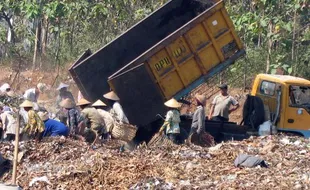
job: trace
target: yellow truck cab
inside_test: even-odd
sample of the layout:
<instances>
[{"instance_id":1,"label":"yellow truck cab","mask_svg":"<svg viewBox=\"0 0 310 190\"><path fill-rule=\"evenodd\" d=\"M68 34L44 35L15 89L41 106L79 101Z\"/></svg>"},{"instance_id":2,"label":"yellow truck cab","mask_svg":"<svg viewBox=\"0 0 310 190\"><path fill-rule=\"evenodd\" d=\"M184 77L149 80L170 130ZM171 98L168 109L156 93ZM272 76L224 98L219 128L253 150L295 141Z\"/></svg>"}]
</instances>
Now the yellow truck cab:
<instances>
[{"instance_id":1,"label":"yellow truck cab","mask_svg":"<svg viewBox=\"0 0 310 190\"><path fill-rule=\"evenodd\" d=\"M273 121L279 131L290 132L297 133L309 138L310 136L310 81L305 79L291 76L281 75L259 74L256 78L254 82L252 90L251 95L259 97L263 100L265 108L270 111L270 115L267 115L271 121Z\"/></svg>"}]
</instances>

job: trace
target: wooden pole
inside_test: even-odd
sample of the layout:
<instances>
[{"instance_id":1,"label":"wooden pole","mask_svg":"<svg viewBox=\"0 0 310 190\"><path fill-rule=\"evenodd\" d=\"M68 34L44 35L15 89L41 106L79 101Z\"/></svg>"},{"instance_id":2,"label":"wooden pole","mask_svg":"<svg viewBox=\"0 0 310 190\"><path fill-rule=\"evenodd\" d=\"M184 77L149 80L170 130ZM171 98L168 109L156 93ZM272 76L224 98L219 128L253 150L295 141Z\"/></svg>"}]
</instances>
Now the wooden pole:
<instances>
[{"instance_id":1,"label":"wooden pole","mask_svg":"<svg viewBox=\"0 0 310 190\"><path fill-rule=\"evenodd\" d=\"M15 139L14 155L13 164L13 168L12 181L13 185L16 185L17 169L18 154L19 142L19 136L20 122L20 118L19 111L20 111L18 108L17 119L17 125Z\"/></svg>"}]
</instances>

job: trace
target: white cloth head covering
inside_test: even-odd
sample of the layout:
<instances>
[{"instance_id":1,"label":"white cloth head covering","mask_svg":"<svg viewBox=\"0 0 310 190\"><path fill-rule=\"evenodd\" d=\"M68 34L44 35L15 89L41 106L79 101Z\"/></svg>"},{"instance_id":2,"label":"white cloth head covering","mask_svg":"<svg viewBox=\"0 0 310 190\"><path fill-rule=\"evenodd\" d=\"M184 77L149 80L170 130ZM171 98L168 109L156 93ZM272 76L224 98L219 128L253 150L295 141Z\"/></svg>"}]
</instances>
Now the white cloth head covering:
<instances>
[{"instance_id":1,"label":"white cloth head covering","mask_svg":"<svg viewBox=\"0 0 310 190\"><path fill-rule=\"evenodd\" d=\"M42 83L38 83L37 86L37 87L41 93L42 92L46 89L46 84Z\"/></svg>"},{"instance_id":2,"label":"white cloth head covering","mask_svg":"<svg viewBox=\"0 0 310 190\"><path fill-rule=\"evenodd\" d=\"M42 121L45 121L49 119L49 114L46 112L38 112L38 115Z\"/></svg>"},{"instance_id":3,"label":"white cloth head covering","mask_svg":"<svg viewBox=\"0 0 310 190\"><path fill-rule=\"evenodd\" d=\"M1 92L5 92L6 90L11 88L9 84L8 83L4 83L0 88L0 89Z\"/></svg>"},{"instance_id":4,"label":"white cloth head covering","mask_svg":"<svg viewBox=\"0 0 310 190\"><path fill-rule=\"evenodd\" d=\"M57 90L61 90L63 88L68 88L70 86L66 84L61 82L58 87Z\"/></svg>"}]
</instances>

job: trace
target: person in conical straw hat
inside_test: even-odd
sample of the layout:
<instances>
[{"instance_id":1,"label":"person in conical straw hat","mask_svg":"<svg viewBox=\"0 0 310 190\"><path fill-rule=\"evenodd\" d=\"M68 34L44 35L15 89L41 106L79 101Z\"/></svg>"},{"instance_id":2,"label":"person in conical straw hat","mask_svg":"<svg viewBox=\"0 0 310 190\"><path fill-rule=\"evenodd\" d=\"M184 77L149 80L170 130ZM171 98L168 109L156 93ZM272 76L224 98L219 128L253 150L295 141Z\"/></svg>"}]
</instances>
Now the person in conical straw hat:
<instances>
[{"instance_id":1,"label":"person in conical straw hat","mask_svg":"<svg viewBox=\"0 0 310 190\"><path fill-rule=\"evenodd\" d=\"M103 119L96 109L92 107L90 107L91 104L92 103L85 99L81 99L77 104L81 109L81 113L78 126L81 135L82 133L86 140L87 141L93 144L96 143L100 136L102 136L106 134L106 127Z\"/></svg>"},{"instance_id":2,"label":"person in conical straw hat","mask_svg":"<svg viewBox=\"0 0 310 190\"><path fill-rule=\"evenodd\" d=\"M159 132L162 133L166 132L165 133L170 140L174 143L176 144L180 144L179 139L180 131L180 127L179 125L181 121L180 116L179 108L181 108L182 104L177 101L177 100L173 98L163 104L169 108L169 110L166 115L166 117L164 123L160 129Z\"/></svg>"},{"instance_id":3,"label":"person in conical straw hat","mask_svg":"<svg viewBox=\"0 0 310 190\"><path fill-rule=\"evenodd\" d=\"M22 108L28 113L28 121L25 127L22 132L26 134L31 138L33 138L39 141L41 140L43 132L45 128L43 121L40 118L37 113L33 110L33 106L34 106L32 102L28 100L26 100L19 106Z\"/></svg>"},{"instance_id":4,"label":"person in conical straw hat","mask_svg":"<svg viewBox=\"0 0 310 190\"><path fill-rule=\"evenodd\" d=\"M68 90L69 85L66 84L61 82L57 89L59 92L59 93L56 99L56 105L58 109L60 106L60 102L65 99L69 98L70 99L74 102L75 102L74 98L71 92L69 91Z\"/></svg>"},{"instance_id":5,"label":"person in conical straw hat","mask_svg":"<svg viewBox=\"0 0 310 190\"><path fill-rule=\"evenodd\" d=\"M78 132L78 126L80 114L78 110L77 111L76 106L73 100L72 102L72 99L68 98L67 98L63 100L62 100L59 105L60 105L62 109L61 111L64 115L65 120L66 119L63 123L69 127L69 132L70 136L73 136L77 134Z\"/></svg>"},{"instance_id":6,"label":"person in conical straw hat","mask_svg":"<svg viewBox=\"0 0 310 190\"><path fill-rule=\"evenodd\" d=\"M114 124L114 120L111 114L108 110L109 109L107 105L102 101L99 99L94 103L93 102L92 107L96 108L99 113L104 120L107 130L108 133L111 133L112 128L113 130Z\"/></svg>"},{"instance_id":7,"label":"person in conical straw hat","mask_svg":"<svg viewBox=\"0 0 310 190\"><path fill-rule=\"evenodd\" d=\"M207 100L205 96L200 94L196 94L195 97L195 99L197 107L194 113L192 121L191 130L190 134L196 132L199 134L200 134L205 131L205 117L206 119L205 112L206 100Z\"/></svg>"},{"instance_id":8,"label":"person in conical straw hat","mask_svg":"<svg viewBox=\"0 0 310 190\"><path fill-rule=\"evenodd\" d=\"M214 139L213 138L210 134L206 133L205 128L205 119L206 121L205 108L207 99L206 96L200 94L196 94L195 97L195 99L197 107L195 111L192 119L192 123L191 128L190 135L189 137L191 142L194 140L191 140L196 138L192 138L193 136L197 137L197 143L195 142L197 144L201 143L204 145L210 146L214 143ZM205 142L200 142L200 141L204 141Z\"/></svg>"},{"instance_id":9,"label":"person in conical straw hat","mask_svg":"<svg viewBox=\"0 0 310 190\"><path fill-rule=\"evenodd\" d=\"M112 109L111 108L110 112L115 119L120 122L129 124L129 121L125 113L124 112L122 107L120 103L119 102L120 98L115 94L116 93L112 91L103 95L104 98L107 99L109 105L111 105Z\"/></svg>"}]
</instances>

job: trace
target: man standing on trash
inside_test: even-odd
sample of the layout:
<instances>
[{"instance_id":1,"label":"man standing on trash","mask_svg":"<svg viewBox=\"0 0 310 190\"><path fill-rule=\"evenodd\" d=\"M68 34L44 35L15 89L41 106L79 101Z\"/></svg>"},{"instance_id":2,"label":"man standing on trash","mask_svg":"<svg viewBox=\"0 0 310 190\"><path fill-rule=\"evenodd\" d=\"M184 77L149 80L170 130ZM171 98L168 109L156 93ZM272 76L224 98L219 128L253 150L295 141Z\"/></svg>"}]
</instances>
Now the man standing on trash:
<instances>
[{"instance_id":1,"label":"man standing on trash","mask_svg":"<svg viewBox=\"0 0 310 190\"><path fill-rule=\"evenodd\" d=\"M211 107L211 109L209 115L209 120L217 121L221 121L225 122L229 121L229 114L238 109L239 107L239 103L231 96L227 93L228 89L228 86L225 84L223 84L219 86L220 90L221 91L219 95L216 96L212 102ZM233 105L233 108L230 109L231 105Z\"/></svg>"}]
</instances>

